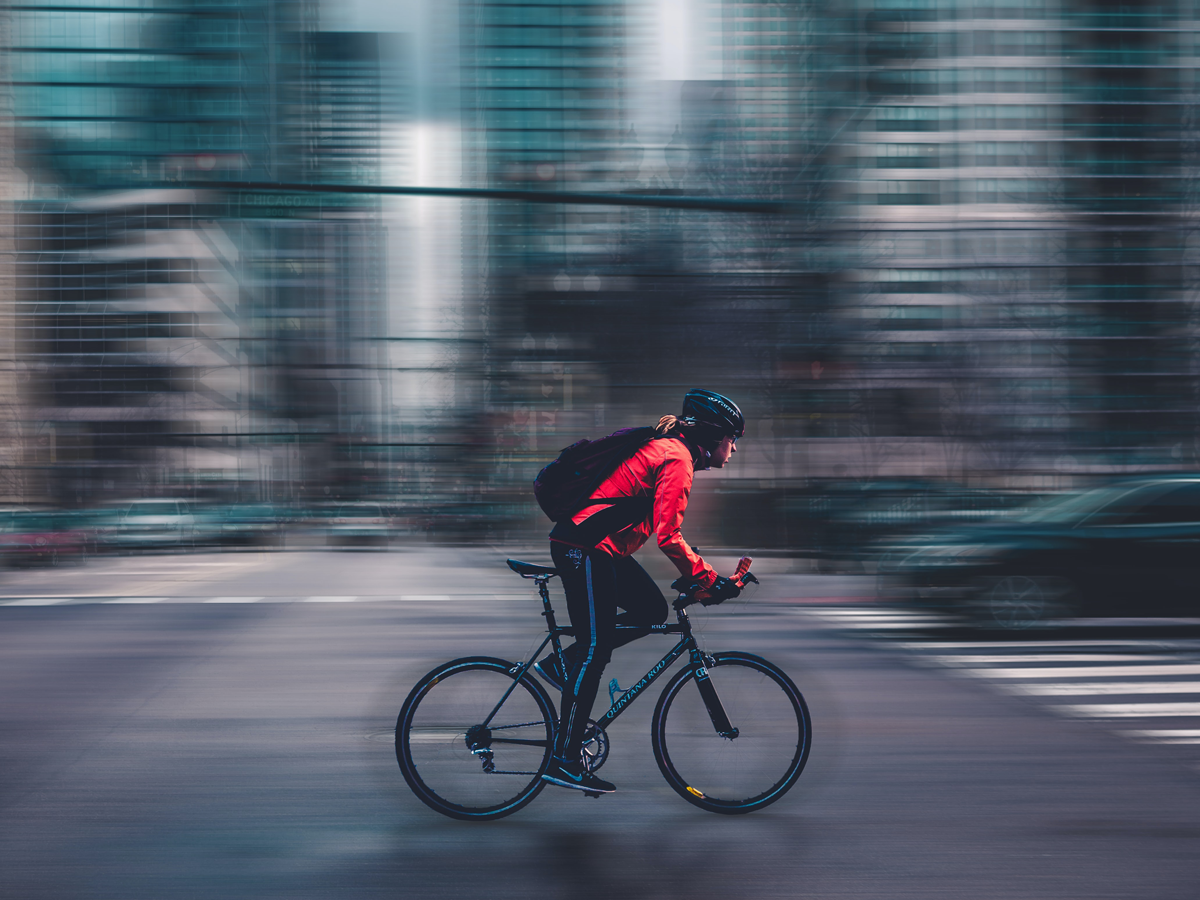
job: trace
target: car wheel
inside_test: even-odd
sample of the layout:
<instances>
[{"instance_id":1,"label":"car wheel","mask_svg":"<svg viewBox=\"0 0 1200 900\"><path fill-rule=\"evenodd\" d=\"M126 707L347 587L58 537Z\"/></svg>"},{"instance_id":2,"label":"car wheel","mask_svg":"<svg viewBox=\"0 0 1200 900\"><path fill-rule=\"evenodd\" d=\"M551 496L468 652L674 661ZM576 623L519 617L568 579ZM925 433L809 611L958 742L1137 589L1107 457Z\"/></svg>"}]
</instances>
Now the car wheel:
<instances>
[{"instance_id":1,"label":"car wheel","mask_svg":"<svg viewBox=\"0 0 1200 900\"><path fill-rule=\"evenodd\" d=\"M986 609L992 622L1002 628L1010 630L1026 629L1045 622L1049 619L1071 614L1074 591L1070 583L1061 578L1042 576L1008 575L997 579L985 593Z\"/></svg>"}]
</instances>

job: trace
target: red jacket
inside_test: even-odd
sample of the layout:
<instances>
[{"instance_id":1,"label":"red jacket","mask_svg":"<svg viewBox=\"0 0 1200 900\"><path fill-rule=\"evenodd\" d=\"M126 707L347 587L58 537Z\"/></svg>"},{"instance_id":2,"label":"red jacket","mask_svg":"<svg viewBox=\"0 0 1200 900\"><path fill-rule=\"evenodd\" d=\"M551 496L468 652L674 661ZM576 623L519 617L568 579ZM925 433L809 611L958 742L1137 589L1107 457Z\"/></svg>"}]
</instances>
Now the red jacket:
<instances>
[{"instance_id":1,"label":"red jacket","mask_svg":"<svg viewBox=\"0 0 1200 900\"><path fill-rule=\"evenodd\" d=\"M704 587L710 587L718 575L685 541L680 531L693 479L694 468L691 453L680 439L655 439L646 444L621 465L591 494L591 498L653 496L652 512L646 518L607 537L595 546L615 557L629 556L645 544L652 532L656 532L659 548L670 558L682 575L694 578ZM585 506L571 518L577 526L608 506L604 502Z\"/></svg>"}]
</instances>

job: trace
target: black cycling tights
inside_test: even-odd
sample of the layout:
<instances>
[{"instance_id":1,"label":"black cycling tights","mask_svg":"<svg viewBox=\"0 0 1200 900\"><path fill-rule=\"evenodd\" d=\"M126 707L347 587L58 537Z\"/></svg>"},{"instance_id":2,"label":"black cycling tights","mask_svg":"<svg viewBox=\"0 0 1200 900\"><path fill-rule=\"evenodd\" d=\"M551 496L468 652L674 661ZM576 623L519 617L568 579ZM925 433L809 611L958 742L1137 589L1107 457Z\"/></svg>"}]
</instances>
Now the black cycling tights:
<instances>
[{"instance_id":1,"label":"black cycling tights","mask_svg":"<svg viewBox=\"0 0 1200 900\"><path fill-rule=\"evenodd\" d=\"M668 604L662 592L644 569L631 557L614 558L601 550L582 550L552 540L551 554L563 584L570 621L577 640L567 657L569 669L562 699L562 712L555 755L570 760L577 758L605 667L610 659L612 650L648 633L649 626L665 623L668 613ZM640 626L637 630L616 630L617 624ZM618 615L618 607L626 611Z\"/></svg>"}]
</instances>

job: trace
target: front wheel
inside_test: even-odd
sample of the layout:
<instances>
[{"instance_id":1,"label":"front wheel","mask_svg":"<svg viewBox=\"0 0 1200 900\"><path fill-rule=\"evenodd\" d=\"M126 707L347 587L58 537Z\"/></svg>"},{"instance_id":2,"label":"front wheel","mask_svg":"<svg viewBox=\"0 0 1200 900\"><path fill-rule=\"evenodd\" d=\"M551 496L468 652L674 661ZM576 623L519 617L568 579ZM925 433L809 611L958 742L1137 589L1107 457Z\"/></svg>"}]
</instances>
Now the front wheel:
<instances>
[{"instance_id":1,"label":"front wheel","mask_svg":"<svg viewBox=\"0 0 1200 900\"><path fill-rule=\"evenodd\" d=\"M766 660L748 653L717 653L705 671L737 736L721 737L697 686L695 668L690 666L673 677L659 699L652 722L652 746L657 763L669 786L688 802L712 812L740 815L766 806L782 797L798 779L808 758L811 742L811 723L808 709L799 690L784 672Z\"/></svg>"},{"instance_id":2,"label":"front wheel","mask_svg":"<svg viewBox=\"0 0 1200 900\"><path fill-rule=\"evenodd\" d=\"M457 819L484 820L504 817L526 806L546 785L540 779L552 754L557 717L546 691L528 675L514 681L512 662L486 657L456 659L431 671L412 689L401 710L396 725L396 756L404 778L419 799L438 812Z\"/></svg>"}]
</instances>

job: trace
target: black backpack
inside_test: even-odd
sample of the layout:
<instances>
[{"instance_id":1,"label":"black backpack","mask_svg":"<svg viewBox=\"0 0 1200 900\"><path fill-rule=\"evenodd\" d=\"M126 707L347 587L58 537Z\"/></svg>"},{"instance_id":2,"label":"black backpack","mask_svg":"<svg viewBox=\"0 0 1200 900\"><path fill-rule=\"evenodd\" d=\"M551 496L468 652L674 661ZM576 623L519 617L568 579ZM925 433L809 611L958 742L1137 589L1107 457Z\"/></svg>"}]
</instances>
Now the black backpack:
<instances>
[{"instance_id":1,"label":"black backpack","mask_svg":"<svg viewBox=\"0 0 1200 900\"><path fill-rule=\"evenodd\" d=\"M585 502L601 483L621 464L656 436L656 428L648 426L622 429L595 441L584 439L562 450L557 458L542 469L534 482L534 495L540 507L553 522L569 522L571 516L582 508ZM650 498L618 498L610 502L612 506L630 507L630 514L638 514L631 508L636 504L640 509L649 510Z\"/></svg>"}]
</instances>

